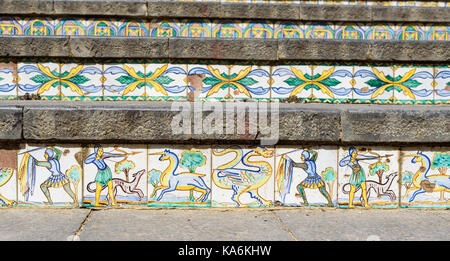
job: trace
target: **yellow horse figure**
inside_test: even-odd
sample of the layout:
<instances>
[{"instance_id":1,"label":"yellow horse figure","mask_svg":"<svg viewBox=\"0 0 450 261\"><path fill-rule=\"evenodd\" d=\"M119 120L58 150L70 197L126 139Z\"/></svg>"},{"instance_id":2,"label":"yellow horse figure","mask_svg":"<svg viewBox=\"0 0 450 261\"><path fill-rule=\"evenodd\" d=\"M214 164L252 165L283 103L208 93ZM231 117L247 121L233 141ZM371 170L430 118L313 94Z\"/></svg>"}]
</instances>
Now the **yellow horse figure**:
<instances>
[{"instance_id":1,"label":"yellow horse figure","mask_svg":"<svg viewBox=\"0 0 450 261\"><path fill-rule=\"evenodd\" d=\"M160 186L155 187L150 197L151 199L159 189L163 189L160 195L158 196L157 201L161 201L161 200L165 193L170 192L177 190L184 191L190 191L191 197L194 190L195 191L203 193L195 201L205 202L207 200L211 190L206 184L202 178L206 175L202 174L189 172L175 173L176 169L178 168L179 162L177 155L169 150L165 150L164 152L156 153L151 153L148 155L161 155L159 159L161 161L169 160L169 165L160 176Z\"/></svg>"},{"instance_id":2,"label":"yellow horse figure","mask_svg":"<svg viewBox=\"0 0 450 261\"><path fill-rule=\"evenodd\" d=\"M405 155L404 157L414 157L411 161L413 163L420 163L421 166L414 175L412 182L413 186L406 190L404 197L405 199L410 191L415 190L415 191L409 200L409 203L413 201L417 195L427 192L441 192L440 200L444 200L444 192L450 192L450 175L440 175L442 174L434 175L427 175L431 167L431 161L426 155L419 151L414 154Z\"/></svg>"}]
</instances>

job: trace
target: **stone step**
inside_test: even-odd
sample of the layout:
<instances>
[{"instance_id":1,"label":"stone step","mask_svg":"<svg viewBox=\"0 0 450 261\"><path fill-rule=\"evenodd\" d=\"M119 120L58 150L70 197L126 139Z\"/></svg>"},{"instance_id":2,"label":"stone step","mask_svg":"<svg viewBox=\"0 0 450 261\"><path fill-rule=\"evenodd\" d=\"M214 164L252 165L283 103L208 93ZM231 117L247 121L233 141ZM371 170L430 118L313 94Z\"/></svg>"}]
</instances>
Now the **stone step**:
<instances>
[{"instance_id":1,"label":"stone step","mask_svg":"<svg viewBox=\"0 0 450 261\"><path fill-rule=\"evenodd\" d=\"M298 1L294 4L277 4L233 3L168 1L122 0L107 1L69 0L0 0L1 7L0 15L12 15L25 14L43 16L80 16L115 16L135 18L208 18L231 19L255 19L305 21L330 21L363 22L433 22L448 23L450 19L448 9L443 6L428 8L412 6L387 6L365 5L334 5L312 4L297 4L302 2Z\"/></svg>"}]
</instances>

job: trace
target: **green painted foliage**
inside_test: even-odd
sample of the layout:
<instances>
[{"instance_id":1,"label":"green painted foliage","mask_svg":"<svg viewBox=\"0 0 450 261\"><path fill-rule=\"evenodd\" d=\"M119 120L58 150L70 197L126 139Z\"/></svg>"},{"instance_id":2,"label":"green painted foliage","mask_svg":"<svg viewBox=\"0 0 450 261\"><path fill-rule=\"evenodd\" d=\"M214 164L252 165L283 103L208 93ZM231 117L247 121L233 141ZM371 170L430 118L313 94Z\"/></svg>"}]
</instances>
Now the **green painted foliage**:
<instances>
[{"instance_id":1,"label":"green painted foliage","mask_svg":"<svg viewBox=\"0 0 450 261\"><path fill-rule=\"evenodd\" d=\"M214 77L205 77L202 82L206 85L210 86L215 85L221 82L222 82L222 81Z\"/></svg>"},{"instance_id":2,"label":"green painted foliage","mask_svg":"<svg viewBox=\"0 0 450 261\"><path fill-rule=\"evenodd\" d=\"M174 81L173 79L168 76L161 76L154 79L154 81L155 81L162 85L168 84Z\"/></svg>"},{"instance_id":3,"label":"green painted foliage","mask_svg":"<svg viewBox=\"0 0 450 261\"><path fill-rule=\"evenodd\" d=\"M66 176L73 182L78 182L80 180L81 174L81 168L77 165L73 165L71 168L66 171Z\"/></svg>"},{"instance_id":4,"label":"green painted foliage","mask_svg":"<svg viewBox=\"0 0 450 261\"><path fill-rule=\"evenodd\" d=\"M255 80L249 77L246 77L241 79L237 81L235 81L245 86L250 86L258 82L258 81Z\"/></svg>"},{"instance_id":5,"label":"green painted foliage","mask_svg":"<svg viewBox=\"0 0 450 261\"><path fill-rule=\"evenodd\" d=\"M322 171L322 176L327 183L331 183L335 181L337 176L336 173L332 167L328 167L323 173Z\"/></svg>"},{"instance_id":6,"label":"green painted foliage","mask_svg":"<svg viewBox=\"0 0 450 261\"><path fill-rule=\"evenodd\" d=\"M123 84L128 85L136 81L137 81L137 79L131 76L121 76L116 79L119 83Z\"/></svg>"},{"instance_id":7,"label":"green painted foliage","mask_svg":"<svg viewBox=\"0 0 450 261\"><path fill-rule=\"evenodd\" d=\"M118 164L117 164L115 169L116 173L119 173L124 171L125 170L130 170L135 168L135 164L131 161L126 160L124 161L123 161Z\"/></svg>"},{"instance_id":8,"label":"green painted foliage","mask_svg":"<svg viewBox=\"0 0 450 261\"><path fill-rule=\"evenodd\" d=\"M160 180L161 174L162 174L161 171L154 169L153 169L149 171L148 176L149 176L148 181L150 185L151 183L153 187L156 187L158 184Z\"/></svg>"},{"instance_id":9,"label":"green painted foliage","mask_svg":"<svg viewBox=\"0 0 450 261\"><path fill-rule=\"evenodd\" d=\"M404 172L406 173L403 173L401 181L402 184L407 184L412 182L413 178L413 173L412 173L408 171Z\"/></svg>"},{"instance_id":10,"label":"green painted foliage","mask_svg":"<svg viewBox=\"0 0 450 261\"><path fill-rule=\"evenodd\" d=\"M386 164L382 162L378 162L368 167L370 168L369 173L371 175L376 175L376 172L380 171L380 170L384 172L389 170L389 166Z\"/></svg>"},{"instance_id":11,"label":"green painted foliage","mask_svg":"<svg viewBox=\"0 0 450 261\"><path fill-rule=\"evenodd\" d=\"M39 74L39 75L34 76L30 78L33 81L37 83L41 83L43 84L52 80L54 79L48 76L43 74Z\"/></svg>"},{"instance_id":12,"label":"green painted foliage","mask_svg":"<svg viewBox=\"0 0 450 261\"><path fill-rule=\"evenodd\" d=\"M445 153L436 153L433 159L432 166L433 169L441 168L446 167L450 167L450 153L447 153L443 152Z\"/></svg>"},{"instance_id":13,"label":"green painted foliage","mask_svg":"<svg viewBox=\"0 0 450 261\"><path fill-rule=\"evenodd\" d=\"M188 168L191 173L195 172L195 168L205 165L206 161L206 158L201 152L197 151L184 151L182 154L180 162L181 166Z\"/></svg>"},{"instance_id":14,"label":"green painted foliage","mask_svg":"<svg viewBox=\"0 0 450 261\"><path fill-rule=\"evenodd\" d=\"M304 83L306 82L300 79L295 77L291 77L291 78L286 79L284 82L290 86L297 86Z\"/></svg>"},{"instance_id":15,"label":"green painted foliage","mask_svg":"<svg viewBox=\"0 0 450 261\"><path fill-rule=\"evenodd\" d=\"M75 75L75 76L67 80L69 80L69 81L78 85L81 84L83 84L89 81L90 79L82 75Z\"/></svg>"}]
</instances>

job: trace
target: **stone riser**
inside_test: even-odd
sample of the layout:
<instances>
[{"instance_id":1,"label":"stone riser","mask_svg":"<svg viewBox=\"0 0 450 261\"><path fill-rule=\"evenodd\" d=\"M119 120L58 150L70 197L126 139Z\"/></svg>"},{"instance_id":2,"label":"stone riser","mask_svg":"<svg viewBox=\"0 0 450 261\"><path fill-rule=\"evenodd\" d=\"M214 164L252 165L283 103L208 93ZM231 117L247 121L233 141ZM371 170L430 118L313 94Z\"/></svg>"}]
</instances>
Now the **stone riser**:
<instances>
[{"instance_id":1,"label":"stone riser","mask_svg":"<svg viewBox=\"0 0 450 261\"><path fill-rule=\"evenodd\" d=\"M300 168L294 168L292 172L281 167L292 161L301 163L305 160L300 156L317 153L317 157L315 161L316 173L323 178L314 185L305 189L306 197L311 207L331 207L348 208L351 168L345 165L351 146L323 146L303 144L295 146L272 146L264 147L216 145L212 147L203 145L167 145L153 144L149 145L101 144L105 153L120 154L128 153L127 157L104 159L112 173L112 178L126 180L125 172L129 174L129 182L133 182L134 174L142 174L141 179L135 185L134 189L138 194L125 193L119 187L117 194L117 202L123 207L147 206L152 207L242 207L305 206L297 187L308 175ZM369 203L372 207L385 208L412 207L449 208L448 191L449 174L445 174L445 163L450 156L448 147L404 147L356 146L359 162L364 171L368 187L378 188L383 184L385 194L378 196L375 190L369 189ZM35 182L32 186L33 169L25 167L37 161L46 162L45 151L57 151L62 154L58 160L61 171L67 178L80 206L93 207L95 184L94 180L99 170L87 160L88 156L94 153L94 145L58 144L22 144L16 149L1 149L0 154L3 180L9 177L9 181L0 187L0 195L16 202L15 207L77 207L70 204L72 200L62 187L64 181L49 188L53 205L46 204L47 200L40 188L47 181L51 174L40 162L34 168ZM169 182L179 179L195 186L179 187L159 198L163 190L168 187L161 177L169 166L169 161L162 157L167 156L180 159L174 173L195 173L200 175L173 176ZM240 157L244 157L248 153L255 155L233 166L225 166L237 156L239 151L243 153ZM332 204L328 206L328 202L318 189L322 183L325 187ZM100 203L103 208L108 206L105 197L107 190L106 187L101 194ZM361 190L355 194L354 202L355 206L361 206ZM257 160L262 168L258 171L244 173L243 170L256 170L252 166ZM243 189L251 185L258 189L252 196ZM237 193L244 191L238 200L233 200L232 184ZM417 185L417 177L430 181ZM214 173L223 169L218 179L213 179ZM424 168L419 158L431 163ZM238 175L231 175L233 167L239 169ZM154 189L160 186L156 193L152 196ZM192 199L190 189L195 189ZM382 175L380 183L377 171ZM204 191L206 198L200 198ZM228 154L220 155L228 149ZM267 177L257 181L260 176ZM422 166L426 171L420 172ZM433 189L432 182L437 184ZM288 157L283 161L283 155Z\"/></svg>"},{"instance_id":2,"label":"stone riser","mask_svg":"<svg viewBox=\"0 0 450 261\"><path fill-rule=\"evenodd\" d=\"M130 37L147 37L170 38L178 37L209 38L254 39L327 39L362 40L399 40L416 41L425 40L429 41L442 40L449 40L449 30L446 23L407 23L403 21L399 23L375 22L313 22L307 21L293 22L283 22L262 20L258 21L233 19L233 20L184 19L162 18L149 20L116 18L88 18L6 17L0 19L0 35L11 36L36 36L40 37L59 36Z\"/></svg>"},{"instance_id":3,"label":"stone riser","mask_svg":"<svg viewBox=\"0 0 450 261\"><path fill-rule=\"evenodd\" d=\"M67 101L85 100L98 101L187 101L253 101L335 103L396 104L444 104L449 103L450 92L448 78L450 72L447 66L386 64L382 65L363 64L359 65L332 63L289 63L272 66L262 63L258 65L219 63L210 62L187 64L182 61L165 62L156 60L121 60L105 63L66 61L37 59L33 61L11 62L5 60L0 65L0 97L7 100L22 99L62 100Z\"/></svg>"}]
</instances>

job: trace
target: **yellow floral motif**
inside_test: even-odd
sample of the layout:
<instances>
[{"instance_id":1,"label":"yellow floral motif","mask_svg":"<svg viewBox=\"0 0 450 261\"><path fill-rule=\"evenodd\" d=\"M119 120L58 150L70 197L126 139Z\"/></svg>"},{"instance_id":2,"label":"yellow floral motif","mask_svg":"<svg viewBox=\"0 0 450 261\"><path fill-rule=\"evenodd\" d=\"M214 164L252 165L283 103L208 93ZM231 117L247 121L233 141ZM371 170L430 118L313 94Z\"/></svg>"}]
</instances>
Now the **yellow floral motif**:
<instances>
[{"instance_id":1,"label":"yellow floral motif","mask_svg":"<svg viewBox=\"0 0 450 261\"><path fill-rule=\"evenodd\" d=\"M124 90L123 95L125 95L130 92L134 91L139 84L144 83L148 83L152 85L155 89L155 90L164 94L164 95L168 95L167 91L164 89L162 85L155 81L152 81L162 75L166 70L168 66L167 64L157 69L154 74L149 77L143 77L139 76L133 68L126 65L123 65L124 69L126 70L129 75L138 80L132 83Z\"/></svg>"},{"instance_id":2,"label":"yellow floral motif","mask_svg":"<svg viewBox=\"0 0 450 261\"><path fill-rule=\"evenodd\" d=\"M401 88L405 95L407 95L413 99L415 100L415 96L411 91L410 89L403 85L401 84L403 83L413 76L416 70L417 69L413 69L405 74L400 80L396 81L392 81L386 78L386 77L383 72L378 71L376 68L372 68L374 73L378 78L384 82L388 83L380 87L373 93L371 98L374 98L382 94L386 89L387 88L391 86L396 86Z\"/></svg>"},{"instance_id":3,"label":"yellow floral motif","mask_svg":"<svg viewBox=\"0 0 450 261\"><path fill-rule=\"evenodd\" d=\"M251 95L249 91L241 84L236 81L243 79L244 78L251 72L252 66L247 67L246 69L242 70L238 73L238 75L231 79L226 78L221 75L219 70L215 69L208 65L207 67L210 72L217 78L223 82L219 83L211 88L207 94L207 98L208 97L213 94L218 92L222 86L227 84L231 84L237 87L240 93L243 93L249 97L251 97Z\"/></svg>"},{"instance_id":4,"label":"yellow floral motif","mask_svg":"<svg viewBox=\"0 0 450 261\"><path fill-rule=\"evenodd\" d=\"M299 85L291 92L290 97L293 97L302 91L306 86L310 85L314 85L319 87L323 93L328 95L333 98L335 98L334 94L332 92L328 87L321 83L319 82L326 79L334 72L335 68L333 67L328 70L324 71L323 74L316 79L309 79L305 77L303 73L299 70L298 71L295 67L291 66L291 69L294 74L301 80L305 82Z\"/></svg>"},{"instance_id":5,"label":"yellow floral motif","mask_svg":"<svg viewBox=\"0 0 450 261\"><path fill-rule=\"evenodd\" d=\"M73 77L79 73L83 67L83 65L79 65L76 67L70 70L69 74L63 77L55 76L51 71L49 67L46 67L39 63L37 65L40 71L42 71L44 74L53 79L47 82L41 86L38 90L37 94L41 94L50 89L50 88L54 83L59 81L68 85L72 91L76 92L81 95L83 95L83 93L81 89L75 84L66 80Z\"/></svg>"}]
</instances>

